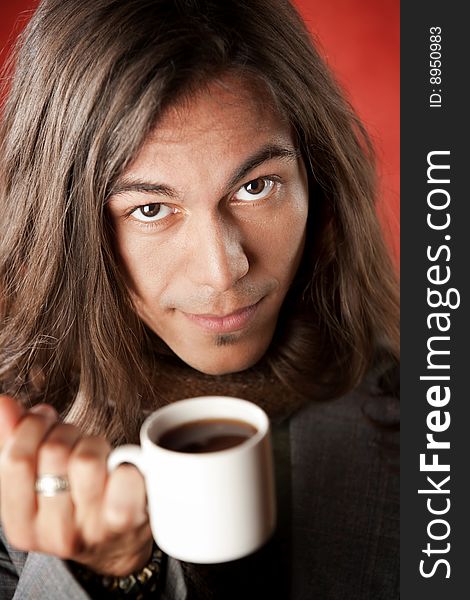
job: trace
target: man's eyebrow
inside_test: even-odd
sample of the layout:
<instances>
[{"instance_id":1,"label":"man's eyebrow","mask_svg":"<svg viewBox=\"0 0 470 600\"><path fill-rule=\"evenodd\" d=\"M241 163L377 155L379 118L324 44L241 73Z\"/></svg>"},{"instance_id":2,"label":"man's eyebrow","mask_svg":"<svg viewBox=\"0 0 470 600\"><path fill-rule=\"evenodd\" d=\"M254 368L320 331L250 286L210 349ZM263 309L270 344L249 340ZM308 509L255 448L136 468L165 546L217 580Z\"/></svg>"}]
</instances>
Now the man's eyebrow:
<instances>
[{"instance_id":1,"label":"man's eyebrow","mask_svg":"<svg viewBox=\"0 0 470 600\"><path fill-rule=\"evenodd\" d=\"M234 187L242 180L253 170L265 162L278 158L290 160L295 160L299 158L301 154L299 149L289 146L283 146L276 144L268 144L249 157L233 172L228 181L227 188L230 189ZM111 190L108 196L108 200L113 196L127 192L136 192L164 196L173 200L178 197L177 191L168 185L148 182L138 179L123 177L117 181Z\"/></svg>"},{"instance_id":2,"label":"man's eyebrow","mask_svg":"<svg viewBox=\"0 0 470 600\"><path fill-rule=\"evenodd\" d=\"M164 196L174 200L177 196L177 192L169 186L162 184L150 183L139 179L123 177L118 180L107 196L107 201L113 197L113 196L127 192L136 192Z\"/></svg>"},{"instance_id":3,"label":"man's eyebrow","mask_svg":"<svg viewBox=\"0 0 470 600\"><path fill-rule=\"evenodd\" d=\"M235 171L230 178L228 184L229 189L233 188L238 183L242 180L253 170L265 162L277 158L284 158L290 160L297 160L301 155L300 150L290 146L283 146L276 144L270 144L263 147L250 157L239 167Z\"/></svg>"}]
</instances>

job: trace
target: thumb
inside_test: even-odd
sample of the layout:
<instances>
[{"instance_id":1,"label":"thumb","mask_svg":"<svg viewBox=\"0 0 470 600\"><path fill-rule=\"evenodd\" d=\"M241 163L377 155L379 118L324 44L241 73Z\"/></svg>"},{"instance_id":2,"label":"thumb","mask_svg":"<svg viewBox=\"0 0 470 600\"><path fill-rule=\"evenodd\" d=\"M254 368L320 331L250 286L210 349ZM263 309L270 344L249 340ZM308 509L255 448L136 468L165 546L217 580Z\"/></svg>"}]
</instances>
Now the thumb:
<instances>
[{"instance_id":1,"label":"thumb","mask_svg":"<svg viewBox=\"0 0 470 600\"><path fill-rule=\"evenodd\" d=\"M23 408L12 398L10 396L0 395L0 450L3 446L5 441L9 436L22 416L24 412Z\"/></svg>"}]
</instances>

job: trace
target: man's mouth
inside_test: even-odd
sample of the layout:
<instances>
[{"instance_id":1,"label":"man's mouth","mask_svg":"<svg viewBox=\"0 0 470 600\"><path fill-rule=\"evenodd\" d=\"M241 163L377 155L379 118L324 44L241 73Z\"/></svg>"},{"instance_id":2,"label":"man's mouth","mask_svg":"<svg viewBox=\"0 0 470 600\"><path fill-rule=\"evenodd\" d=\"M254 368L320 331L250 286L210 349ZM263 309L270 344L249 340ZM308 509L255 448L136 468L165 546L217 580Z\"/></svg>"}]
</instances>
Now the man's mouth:
<instances>
[{"instance_id":1,"label":"man's mouth","mask_svg":"<svg viewBox=\"0 0 470 600\"><path fill-rule=\"evenodd\" d=\"M212 314L199 314L182 312L189 320L207 331L215 333L228 333L237 331L243 329L249 325L253 319L262 300L262 299L254 304L246 306L224 315Z\"/></svg>"}]
</instances>

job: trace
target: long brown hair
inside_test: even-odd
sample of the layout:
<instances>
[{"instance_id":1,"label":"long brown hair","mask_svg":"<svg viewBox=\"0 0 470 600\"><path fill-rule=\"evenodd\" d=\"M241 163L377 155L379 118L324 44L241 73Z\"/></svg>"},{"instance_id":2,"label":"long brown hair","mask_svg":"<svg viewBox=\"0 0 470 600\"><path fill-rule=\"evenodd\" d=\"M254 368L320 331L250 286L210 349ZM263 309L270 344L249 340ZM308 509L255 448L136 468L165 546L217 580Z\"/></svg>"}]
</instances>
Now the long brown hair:
<instances>
[{"instance_id":1,"label":"long brown hair","mask_svg":"<svg viewBox=\"0 0 470 600\"><path fill-rule=\"evenodd\" d=\"M376 361L398 360L398 302L395 275L384 244L375 211L375 171L372 151L366 134L316 50L299 15L287 0L43 0L21 37L10 63L8 90L0 126L0 293L0 390L32 402L45 399L66 414L79 393L80 405L75 407L76 421L116 439L134 436L143 408L165 402L152 387L150 362L157 360L149 334L136 315L113 251L113 243L104 205L117 177L130 162L166 107L206 82L231 71L255 77L269 88L277 106L294 128L309 174L311 195L306 249L301 267L283 307L276 334L263 363L280 382L298 392L320 398L331 397L354 387Z\"/></svg>"}]
</instances>

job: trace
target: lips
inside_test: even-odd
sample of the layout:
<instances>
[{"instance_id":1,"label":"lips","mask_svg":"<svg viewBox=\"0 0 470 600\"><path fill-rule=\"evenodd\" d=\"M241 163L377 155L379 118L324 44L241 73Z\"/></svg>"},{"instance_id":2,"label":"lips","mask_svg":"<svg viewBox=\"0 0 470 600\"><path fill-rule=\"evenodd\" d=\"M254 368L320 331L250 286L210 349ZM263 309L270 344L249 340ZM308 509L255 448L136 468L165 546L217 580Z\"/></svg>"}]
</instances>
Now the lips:
<instances>
[{"instance_id":1,"label":"lips","mask_svg":"<svg viewBox=\"0 0 470 600\"><path fill-rule=\"evenodd\" d=\"M256 314L260 301L256 303L240 309L229 314L221 316L209 314L195 314L183 312L186 318L197 325L206 330L215 333L228 333L240 330L248 326Z\"/></svg>"}]
</instances>

